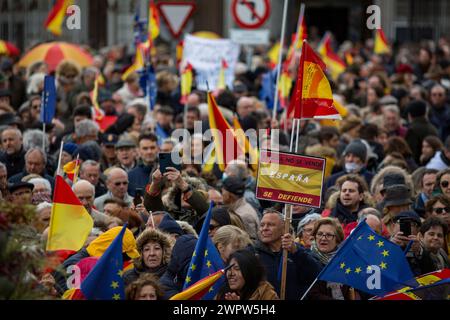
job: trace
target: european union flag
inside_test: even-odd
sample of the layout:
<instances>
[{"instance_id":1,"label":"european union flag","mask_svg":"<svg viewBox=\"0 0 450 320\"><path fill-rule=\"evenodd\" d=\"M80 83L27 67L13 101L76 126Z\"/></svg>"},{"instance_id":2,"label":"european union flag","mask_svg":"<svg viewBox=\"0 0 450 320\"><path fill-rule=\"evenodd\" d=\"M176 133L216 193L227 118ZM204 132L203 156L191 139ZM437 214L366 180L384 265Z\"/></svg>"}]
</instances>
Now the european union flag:
<instances>
[{"instance_id":1,"label":"european union flag","mask_svg":"<svg viewBox=\"0 0 450 320\"><path fill-rule=\"evenodd\" d=\"M44 89L42 93L41 100L40 120L42 123L51 124L52 120L55 116L56 104L56 93L55 80L53 76L45 76L44 83Z\"/></svg>"},{"instance_id":2,"label":"european union flag","mask_svg":"<svg viewBox=\"0 0 450 320\"><path fill-rule=\"evenodd\" d=\"M84 296L89 300L121 300L125 299L125 294L123 278L123 265L122 246L123 238L126 228L126 223L120 232L107 249L82 283L81 286L81 290Z\"/></svg>"},{"instance_id":3,"label":"european union flag","mask_svg":"<svg viewBox=\"0 0 450 320\"><path fill-rule=\"evenodd\" d=\"M139 70L140 78L139 82L144 94L144 95L149 101L150 110L154 110L153 109L156 103L157 94L157 90L156 77L153 66L151 65L146 68L140 71Z\"/></svg>"},{"instance_id":4,"label":"european union flag","mask_svg":"<svg viewBox=\"0 0 450 320\"><path fill-rule=\"evenodd\" d=\"M265 101L268 109L272 110L274 106L275 91L276 81L276 71L270 71L264 74L263 73L261 87L259 94L259 99Z\"/></svg>"},{"instance_id":5,"label":"european union flag","mask_svg":"<svg viewBox=\"0 0 450 320\"><path fill-rule=\"evenodd\" d=\"M319 274L318 280L330 281L345 284L373 295L382 295L406 286L414 287L419 286L413 274L401 248L397 245L387 240L376 233L364 221L359 224L345 241L334 257Z\"/></svg>"},{"instance_id":6,"label":"european union flag","mask_svg":"<svg viewBox=\"0 0 450 320\"><path fill-rule=\"evenodd\" d=\"M210 222L212 214L212 201L210 207L203 224L191 261L184 285L183 290L200 280L224 268L224 265L219 253L217 250L208 234ZM208 293L203 296L202 300L212 300L217 295L218 291L224 284L224 278L222 277L209 289Z\"/></svg>"}]
</instances>

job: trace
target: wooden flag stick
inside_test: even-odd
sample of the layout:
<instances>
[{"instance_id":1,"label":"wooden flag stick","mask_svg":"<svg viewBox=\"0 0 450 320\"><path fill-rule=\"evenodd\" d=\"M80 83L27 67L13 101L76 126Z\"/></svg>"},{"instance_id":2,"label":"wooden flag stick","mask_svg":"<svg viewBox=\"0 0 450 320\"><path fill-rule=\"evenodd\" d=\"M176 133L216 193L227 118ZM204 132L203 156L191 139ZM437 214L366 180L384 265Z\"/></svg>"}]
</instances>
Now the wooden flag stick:
<instances>
[{"instance_id":1,"label":"wooden flag stick","mask_svg":"<svg viewBox=\"0 0 450 320\"><path fill-rule=\"evenodd\" d=\"M60 152L59 151L58 165L56 173L58 176L60 173L61 167L61 163L62 153L63 149L64 141L61 141Z\"/></svg>"},{"instance_id":2,"label":"wooden flag stick","mask_svg":"<svg viewBox=\"0 0 450 320\"><path fill-rule=\"evenodd\" d=\"M81 170L77 167L79 167L79 154L78 152L75 164L75 171L73 181L73 186L76 182L78 177L79 170Z\"/></svg>"}]
</instances>

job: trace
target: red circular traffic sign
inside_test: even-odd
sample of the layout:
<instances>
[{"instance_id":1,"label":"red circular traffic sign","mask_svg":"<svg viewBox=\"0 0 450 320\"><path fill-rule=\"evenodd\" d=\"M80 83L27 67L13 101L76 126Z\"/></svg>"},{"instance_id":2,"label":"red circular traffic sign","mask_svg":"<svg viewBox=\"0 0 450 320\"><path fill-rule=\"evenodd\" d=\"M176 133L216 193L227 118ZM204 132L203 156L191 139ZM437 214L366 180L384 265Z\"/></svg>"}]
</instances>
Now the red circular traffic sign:
<instances>
[{"instance_id":1,"label":"red circular traffic sign","mask_svg":"<svg viewBox=\"0 0 450 320\"><path fill-rule=\"evenodd\" d=\"M252 29L256 29L262 26L267 20L270 14L270 0L233 0L232 5L232 15L235 21L241 28Z\"/></svg>"}]
</instances>

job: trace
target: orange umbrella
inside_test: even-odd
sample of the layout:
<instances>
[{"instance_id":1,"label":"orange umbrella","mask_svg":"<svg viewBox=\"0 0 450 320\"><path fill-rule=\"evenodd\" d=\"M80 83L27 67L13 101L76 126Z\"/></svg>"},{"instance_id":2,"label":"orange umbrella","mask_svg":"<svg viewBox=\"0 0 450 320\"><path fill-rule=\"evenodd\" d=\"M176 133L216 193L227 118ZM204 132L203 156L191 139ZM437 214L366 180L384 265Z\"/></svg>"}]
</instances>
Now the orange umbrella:
<instances>
[{"instance_id":1,"label":"orange umbrella","mask_svg":"<svg viewBox=\"0 0 450 320\"><path fill-rule=\"evenodd\" d=\"M10 56L16 56L20 55L20 50L15 46L11 43L6 41L0 40L0 55L4 54Z\"/></svg>"},{"instance_id":2,"label":"orange umbrella","mask_svg":"<svg viewBox=\"0 0 450 320\"><path fill-rule=\"evenodd\" d=\"M83 49L73 44L62 42L52 42L39 45L31 50L23 56L18 65L22 67L26 67L38 61L43 61L47 63L50 72L54 71L60 62L64 60L72 61L82 67L92 66L93 61L93 57Z\"/></svg>"}]
</instances>

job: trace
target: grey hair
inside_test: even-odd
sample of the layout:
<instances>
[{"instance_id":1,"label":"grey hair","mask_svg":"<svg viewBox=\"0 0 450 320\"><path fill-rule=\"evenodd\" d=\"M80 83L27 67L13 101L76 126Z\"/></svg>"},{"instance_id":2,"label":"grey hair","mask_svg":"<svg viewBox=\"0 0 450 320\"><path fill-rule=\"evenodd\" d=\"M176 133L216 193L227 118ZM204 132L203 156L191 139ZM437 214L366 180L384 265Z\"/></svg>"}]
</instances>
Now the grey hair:
<instances>
[{"instance_id":1,"label":"grey hair","mask_svg":"<svg viewBox=\"0 0 450 320\"><path fill-rule=\"evenodd\" d=\"M44 201L46 202L39 203L36 208L36 211L39 212L43 210L48 208L52 208L52 204L48 202Z\"/></svg>"},{"instance_id":2,"label":"grey hair","mask_svg":"<svg viewBox=\"0 0 450 320\"><path fill-rule=\"evenodd\" d=\"M26 161L29 155L35 151L38 151L40 153L44 160L44 163L46 166L47 162L47 156L45 152L39 147L31 147L26 153L24 157Z\"/></svg>"},{"instance_id":3,"label":"grey hair","mask_svg":"<svg viewBox=\"0 0 450 320\"><path fill-rule=\"evenodd\" d=\"M38 183L45 185L46 189L51 192L52 190L50 182L46 179L42 178L32 178L34 179L30 179L28 182L33 184L36 188L36 184L40 184Z\"/></svg>"},{"instance_id":4,"label":"grey hair","mask_svg":"<svg viewBox=\"0 0 450 320\"><path fill-rule=\"evenodd\" d=\"M3 132L8 131L6 130L11 131L12 131L16 133L16 136L17 134L20 138L21 140L22 138L22 133L19 129L12 127L7 127L3 129L1 133L3 134Z\"/></svg>"},{"instance_id":5,"label":"grey hair","mask_svg":"<svg viewBox=\"0 0 450 320\"><path fill-rule=\"evenodd\" d=\"M368 207L370 208L368 208L362 209L362 210L358 212L358 224L361 222L370 215L372 215L378 218L380 221L381 223L382 217L382 216L380 212L377 209Z\"/></svg>"},{"instance_id":6,"label":"grey hair","mask_svg":"<svg viewBox=\"0 0 450 320\"><path fill-rule=\"evenodd\" d=\"M7 168L5 164L1 162L0 163L0 169L3 169L7 171Z\"/></svg>"},{"instance_id":7,"label":"grey hair","mask_svg":"<svg viewBox=\"0 0 450 320\"><path fill-rule=\"evenodd\" d=\"M49 142L48 138L41 130L37 129L32 129L34 130L26 130L23 136L23 146L24 150L29 150L36 147L42 148L43 143L43 139L45 139L46 152L48 151L49 147Z\"/></svg>"},{"instance_id":8,"label":"grey hair","mask_svg":"<svg viewBox=\"0 0 450 320\"><path fill-rule=\"evenodd\" d=\"M246 166L245 162L237 160L233 160L228 164L227 168L233 172L238 178L245 179L248 177L248 170Z\"/></svg>"},{"instance_id":9,"label":"grey hair","mask_svg":"<svg viewBox=\"0 0 450 320\"><path fill-rule=\"evenodd\" d=\"M297 227L297 234L298 234L302 233L305 226L322 218L323 217L319 214L315 213L311 213L304 216L300 221Z\"/></svg>"},{"instance_id":10,"label":"grey hair","mask_svg":"<svg viewBox=\"0 0 450 320\"><path fill-rule=\"evenodd\" d=\"M98 134L99 130L99 128L98 124L93 121L89 119L86 119L81 121L76 125L75 129L75 133L78 138L83 137L85 137L89 135Z\"/></svg>"},{"instance_id":11,"label":"grey hair","mask_svg":"<svg viewBox=\"0 0 450 320\"><path fill-rule=\"evenodd\" d=\"M400 111L398 106L397 105L389 104L390 105L383 106L383 111L388 111L398 114L396 115L400 115Z\"/></svg>"},{"instance_id":12,"label":"grey hair","mask_svg":"<svg viewBox=\"0 0 450 320\"><path fill-rule=\"evenodd\" d=\"M87 160L85 161L81 164L80 171L82 171L88 166L100 166L100 163L94 160Z\"/></svg>"},{"instance_id":13,"label":"grey hair","mask_svg":"<svg viewBox=\"0 0 450 320\"><path fill-rule=\"evenodd\" d=\"M268 208L263 211L263 216L267 214L276 214L283 223L285 220L285 218L283 214L277 210L273 208Z\"/></svg>"}]
</instances>

